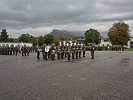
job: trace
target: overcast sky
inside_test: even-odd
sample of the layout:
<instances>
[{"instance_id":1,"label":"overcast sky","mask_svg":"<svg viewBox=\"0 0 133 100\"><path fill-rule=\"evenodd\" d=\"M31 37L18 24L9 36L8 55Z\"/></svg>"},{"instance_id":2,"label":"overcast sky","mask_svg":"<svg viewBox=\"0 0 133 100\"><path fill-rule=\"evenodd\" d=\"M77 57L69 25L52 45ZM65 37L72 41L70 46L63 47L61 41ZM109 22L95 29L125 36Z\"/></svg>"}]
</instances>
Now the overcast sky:
<instances>
[{"instance_id":1,"label":"overcast sky","mask_svg":"<svg viewBox=\"0 0 133 100\"><path fill-rule=\"evenodd\" d=\"M42 34L50 33L53 29L58 29L63 30L61 29L72 31L85 31L90 28L94 28L101 32L103 32L108 31L114 22L121 21L121 20L129 24L133 36L133 0L0 0L0 27L1 31L4 28L10 33L12 37L16 37L23 33L29 33L35 36Z\"/></svg>"}]
</instances>

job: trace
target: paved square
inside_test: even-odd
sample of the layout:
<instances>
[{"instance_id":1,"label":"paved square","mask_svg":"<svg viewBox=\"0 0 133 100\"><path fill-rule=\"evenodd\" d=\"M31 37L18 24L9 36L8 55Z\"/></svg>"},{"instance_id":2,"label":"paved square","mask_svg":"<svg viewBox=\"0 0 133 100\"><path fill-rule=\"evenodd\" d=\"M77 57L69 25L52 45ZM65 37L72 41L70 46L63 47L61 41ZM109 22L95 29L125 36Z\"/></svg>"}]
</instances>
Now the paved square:
<instances>
[{"instance_id":1,"label":"paved square","mask_svg":"<svg viewBox=\"0 0 133 100\"><path fill-rule=\"evenodd\" d=\"M95 54L95 59L90 59L90 52L87 52L86 57L81 59L69 62L68 63L67 59L51 61L50 60L46 61L42 59L38 61L36 58L36 54L32 54L29 56L23 57L19 55L20 56L6 56L0 55L0 100L133 100L133 52L127 51L96 51Z\"/></svg>"}]
</instances>

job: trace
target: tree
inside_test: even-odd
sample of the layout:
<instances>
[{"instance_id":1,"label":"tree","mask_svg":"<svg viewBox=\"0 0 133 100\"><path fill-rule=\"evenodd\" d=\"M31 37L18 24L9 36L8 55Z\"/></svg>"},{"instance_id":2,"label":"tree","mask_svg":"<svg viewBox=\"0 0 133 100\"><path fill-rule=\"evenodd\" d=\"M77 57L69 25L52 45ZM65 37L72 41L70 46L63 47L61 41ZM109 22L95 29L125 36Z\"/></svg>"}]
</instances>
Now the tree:
<instances>
[{"instance_id":1,"label":"tree","mask_svg":"<svg viewBox=\"0 0 133 100\"><path fill-rule=\"evenodd\" d=\"M21 34L21 36L19 36L18 40L19 38L19 42L30 43L30 35L28 34Z\"/></svg>"},{"instance_id":2,"label":"tree","mask_svg":"<svg viewBox=\"0 0 133 100\"><path fill-rule=\"evenodd\" d=\"M44 43L47 44L51 44L53 42L54 38L53 34L46 34L44 37Z\"/></svg>"},{"instance_id":3,"label":"tree","mask_svg":"<svg viewBox=\"0 0 133 100\"><path fill-rule=\"evenodd\" d=\"M37 39L38 45L41 46L44 44L44 37L43 36L39 36Z\"/></svg>"},{"instance_id":4,"label":"tree","mask_svg":"<svg viewBox=\"0 0 133 100\"><path fill-rule=\"evenodd\" d=\"M72 36L72 40L84 39L84 36Z\"/></svg>"},{"instance_id":5,"label":"tree","mask_svg":"<svg viewBox=\"0 0 133 100\"><path fill-rule=\"evenodd\" d=\"M114 23L112 27L109 29L108 34L109 37L112 44L115 45L126 45L128 40L130 39L129 34L129 25L121 21L120 22Z\"/></svg>"},{"instance_id":6,"label":"tree","mask_svg":"<svg viewBox=\"0 0 133 100\"><path fill-rule=\"evenodd\" d=\"M33 45L34 46L38 45L37 44L37 38L31 35L30 37L30 41Z\"/></svg>"},{"instance_id":7,"label":"tree","mask_svg":"<svg viewBox=\"0 0 133 100\"><path fill-rule=\"evenodd\" d=\"M65 34L60 34L62 33L58 34L58 40L61 41L69 40L70 37Z\"/></svg>"},{"instance_id":8,"label":"tree","mask_svg":"<svg viewBox=\"0 0 133 100\"><path fill-rule=\"evenodd\" d=\"M6 29L3 29L1 33L0 40L2 42L8 42L8 38L9 39L7 34Z\"/></svg>"},{"instance_id":9,"label":"tree","mask_svg":"<svg viewBox=\"0 0 133 100\"><path fill-rule=\"evenodd\" d=\"M53 40L53 42L51 43L54 43L57 47L59 45L59 41L57 40Z\"/></svg>"},{"instance_id":10,"label":"tree","mask_svg":"<svg viewBox=\"0 0 133 100\"><path fill-rule=\"evenodd\" d=\"M100 34L97 30L93 29L90 29L86 31L84 35L85 35L85 43L94 43L98 44L100 39Z\"/></svg>"}]
</instances>

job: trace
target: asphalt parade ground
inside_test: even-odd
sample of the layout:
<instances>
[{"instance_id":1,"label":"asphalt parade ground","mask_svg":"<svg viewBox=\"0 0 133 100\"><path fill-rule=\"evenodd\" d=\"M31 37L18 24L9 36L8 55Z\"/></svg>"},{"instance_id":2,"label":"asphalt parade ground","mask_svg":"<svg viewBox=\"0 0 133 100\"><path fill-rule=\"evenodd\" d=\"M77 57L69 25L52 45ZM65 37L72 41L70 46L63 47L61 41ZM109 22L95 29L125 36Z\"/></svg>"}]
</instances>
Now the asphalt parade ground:
<instances>
[{"instance_id":1,"label":"asphalt parade ground","mask_svg":"<svg viewBox=\"0 0 133 100\"><path fill-rule=\"evenodd\" d=\"M86 52L86 56L87 57L72 61L69 61L68 63L67 59L57 60L53 61L49 60L46 61L41 58L40 60L37 60L36 55L35 53L31 53L30 56L22 56L20 55L16 56L12 56L0 55L0 100L133 100L133 52L129 51L96 51L95 54L95 59L90 59L90 52L88 51Z\"/></svg>"}]
</instances>

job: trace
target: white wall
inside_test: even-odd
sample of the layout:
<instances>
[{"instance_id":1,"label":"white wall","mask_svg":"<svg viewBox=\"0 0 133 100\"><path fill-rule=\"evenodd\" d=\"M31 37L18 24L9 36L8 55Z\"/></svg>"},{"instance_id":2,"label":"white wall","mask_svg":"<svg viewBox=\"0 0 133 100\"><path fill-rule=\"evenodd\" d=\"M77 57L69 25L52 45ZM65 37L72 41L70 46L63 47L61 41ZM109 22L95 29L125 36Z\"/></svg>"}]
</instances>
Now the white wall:
<instances>
[{"instance_id":1,"label":"white wall","mask_svg":"<svg viewBox=\"0 0 133 100\"><path fill-rule=\"evenodd\" d=\"M7 42L3 43L0 43L0 46L6 46L7 45L12 46L10 45L19 46L17 45L24 46L25 45L29 47L33 46L33 44L31 43L12 43Z\"/></svg>"}]
</instances>

